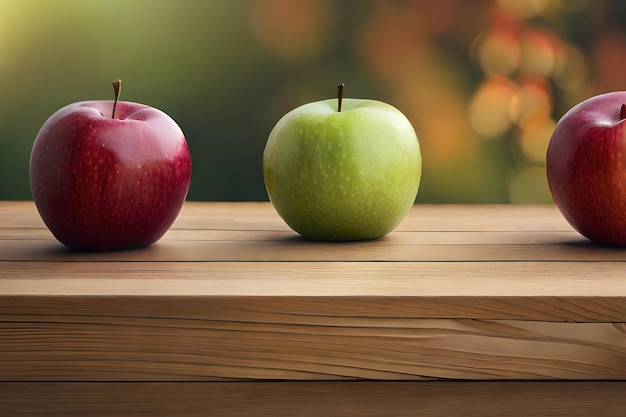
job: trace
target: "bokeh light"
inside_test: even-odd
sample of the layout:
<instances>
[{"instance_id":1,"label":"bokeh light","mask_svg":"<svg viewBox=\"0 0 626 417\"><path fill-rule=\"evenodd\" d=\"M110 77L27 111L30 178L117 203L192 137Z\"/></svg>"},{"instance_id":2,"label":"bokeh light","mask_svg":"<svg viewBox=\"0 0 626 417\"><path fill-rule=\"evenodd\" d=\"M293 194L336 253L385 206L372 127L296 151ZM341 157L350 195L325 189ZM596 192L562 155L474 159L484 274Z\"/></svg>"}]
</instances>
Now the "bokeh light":
<instances>
[{"instance_id":1,"label":"bokeh light","mask_svg":"<svg viewBox=\"0 0 626 417\"><path fill-rule=\"evenodd\" d=\"M597 93L626 89L626 77L621 73L626 63L626 3L619 0L393 0L234 0L226 2L202 2L194 0L93 0L28 0L0 2L0 114L0 199L30 199L28 161L33 139L46 118L60 107L73 101L111 98L110 81L121 77L126 82L123 99L152 105L169 113L184 129L195 161L189 200L266 200L260 158L269 132L281 116L303 103L333 97L337 83L346 82L346 96L379 99L400 108L415 126L422 147L424 170L418 202L443 203L551 203L545 177L545 154L552 131L560 117L575 104Z\"/></svg>"},{"instance_id":2,"label":"bokeh light","mask_svg":"<svg viewBox=\"0 0 626 417\"><path fill-rule=\"evenodd\" d=\"M488 139L497 139L510 130L512 123L510 115L510 110L511 104L516 94L517 84L513 81L502 76L493 76L482 82L475 94L469 108L470 118L473 127L479 134Z\"/></svg>"},{"instance_id":3,"label":"bokeh light","mask_svg":"<svg viewBox=\"0 0 626 417\"><path fill-rule=\"evenodd\" d=\"M249 15L252 29L257 40L273 55L288 62L307 64L325 52L330 45L330 41L334 36L333 9L328 0L255 0L250 3Z\"/></svg>"},{"instance_id":4,"label":"bokeh light","mask_svg":"<svg viewBox=\"0 0 626 417\"><path fill-rule=\"evenodd\" d=\"M477 38L477 59L483 71L488 75L495 75L500 74L505 75L509 75L516 71L519 67L522 53L520 45L515 35L508 31L501 30L497 31L493 31Z\"/></svg>"}]
</instances>

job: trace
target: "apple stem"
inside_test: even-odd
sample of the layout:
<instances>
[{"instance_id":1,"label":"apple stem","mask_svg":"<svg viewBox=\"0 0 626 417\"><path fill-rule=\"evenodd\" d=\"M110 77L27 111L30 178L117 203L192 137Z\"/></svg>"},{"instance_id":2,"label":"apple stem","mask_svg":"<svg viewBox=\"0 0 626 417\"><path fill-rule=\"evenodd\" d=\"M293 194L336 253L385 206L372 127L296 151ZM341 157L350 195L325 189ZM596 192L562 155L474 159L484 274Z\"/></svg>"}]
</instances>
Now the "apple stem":
<instances>
[{"instance_id":1,"label":"apple stem","mask_svg":"<svg viewBox=\"0 0 626 417\"><path fill-rule=\"evenodd\" d=\"M112 118L115 118L115 112L116 108L121 92L122 83L121 79L118 79L118 80L112 83L114 91L115 97L114 103L113 105Z\"/></svg>"},{"instance_id":2,"label":"apple stem","mask_svg":"<svg viewBox=\"0 0 626 417\"><path fill-rule=\"evenodd\" d=\"M343 98L344 94L344 89L345 85L346 84L342 83L337 87L338 89L338 112L341 112Z\"/></svg>"},{"instance_id":3,"label":"apple stem","mask_svg":"<svg viewBox=\"0 0 626 417\"><path fill-rule=\"evenodd\" d=\"M622 104L621 106L620 113L620 120L622 120L626 119L626 104Z\"/></svg>"}]
</instances>

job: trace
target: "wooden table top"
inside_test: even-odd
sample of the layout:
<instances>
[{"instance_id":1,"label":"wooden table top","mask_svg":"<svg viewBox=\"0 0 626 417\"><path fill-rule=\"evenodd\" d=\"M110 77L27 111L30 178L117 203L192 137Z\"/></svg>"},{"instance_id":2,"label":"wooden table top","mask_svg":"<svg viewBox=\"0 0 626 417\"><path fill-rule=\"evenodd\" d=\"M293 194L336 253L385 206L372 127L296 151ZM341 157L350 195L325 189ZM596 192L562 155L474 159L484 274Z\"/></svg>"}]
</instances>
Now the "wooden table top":
<instances>
[{"instance_id":1,"label":"wooden table top","mask_svg":"<svg viewBox=\"0 0 626 417\"><path fill-rule=\"evenodd\" d=\"M626 379L626 250L595 246L571 229L554 206L417 205L395 231L378 241L326 243L303 240L283 223L269 203L187 203L172 229L154 246L137 250L103 253L75 253L61 246L45 228L32 202L0 202L0 352L0 381L210 381L282 379L289 380L573 379Z\"/></svg>"}]
</instances>

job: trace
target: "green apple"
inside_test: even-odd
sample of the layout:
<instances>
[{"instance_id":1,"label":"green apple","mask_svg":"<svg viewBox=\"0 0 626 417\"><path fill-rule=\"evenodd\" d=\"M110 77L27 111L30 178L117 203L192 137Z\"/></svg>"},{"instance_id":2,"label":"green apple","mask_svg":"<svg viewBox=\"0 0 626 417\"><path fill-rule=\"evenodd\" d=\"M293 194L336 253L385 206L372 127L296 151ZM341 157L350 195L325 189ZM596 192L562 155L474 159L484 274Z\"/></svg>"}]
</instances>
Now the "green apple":
<instances>
[{"instance_id":1,"label":"green apple","mask_svg":"<svg viewBox=\"0 0 626 417\"><path fill-rule=\"evenodd\" d=\"M380 238L393 230L408 213L415 201L421 178L422 161L418 138L409 120L396 108L380 101L361 99L342 99L342 89L340 85L339 99L332 99L306 104L291 111L281 118L270 133L263 155L263 174L268 195L277 212L290 227L304 237L316 240L349 241Z\"/></svg>"}]
</instances>

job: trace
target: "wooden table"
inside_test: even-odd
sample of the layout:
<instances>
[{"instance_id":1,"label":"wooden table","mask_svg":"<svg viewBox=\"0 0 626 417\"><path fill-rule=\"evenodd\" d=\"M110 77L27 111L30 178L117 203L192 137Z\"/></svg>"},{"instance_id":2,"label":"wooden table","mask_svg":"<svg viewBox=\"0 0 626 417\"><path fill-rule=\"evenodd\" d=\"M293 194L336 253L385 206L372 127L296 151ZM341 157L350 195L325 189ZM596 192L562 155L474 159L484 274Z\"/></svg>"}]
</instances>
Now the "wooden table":
<instances>
[{"instance_id":1,"label":"wooden table","mask_svg":"<svg viewBox=\"0 0 626 417\"><path fill-rule=\"evenodd\" d=\"M61 246L45 228L31 202L0 202L0 415L165 416L414 416L625 415L626 403L626 349L626 250L593 246L571 229L553 206L441 206L417 205L397 230L381 240L355 243L323 243L306 241L287 228L269 203L187 203L174 226L161 241L149 248L115 253L74 253Z\"/></svg>"}]
</instances>

